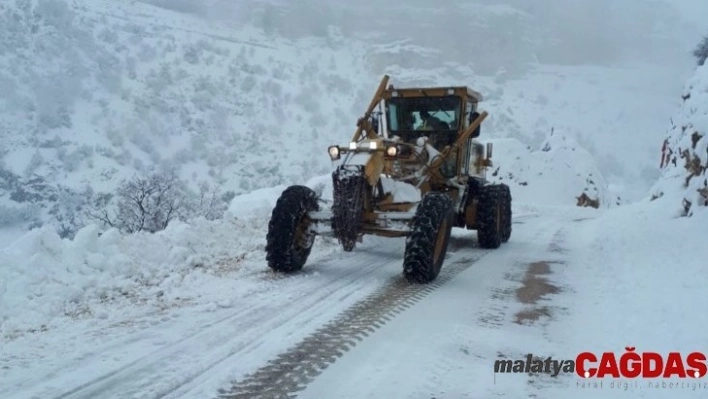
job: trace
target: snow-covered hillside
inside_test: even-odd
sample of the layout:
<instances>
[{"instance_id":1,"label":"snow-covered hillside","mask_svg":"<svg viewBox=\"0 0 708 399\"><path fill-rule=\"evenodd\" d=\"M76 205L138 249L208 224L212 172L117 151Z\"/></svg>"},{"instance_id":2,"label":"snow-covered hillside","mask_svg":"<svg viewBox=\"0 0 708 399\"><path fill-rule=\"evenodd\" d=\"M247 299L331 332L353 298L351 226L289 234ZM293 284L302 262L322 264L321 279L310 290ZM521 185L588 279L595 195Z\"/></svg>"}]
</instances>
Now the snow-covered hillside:
<instances>
[{"instance_id":1,"label":"snow-covered hillside","mask_svg":"<svg viewBox=\"0 0 708 399\"><path fill-rule=\"evenodd\" d=\"M514 0L461 7L456 17L472 21L455 41L436 42L433 36L410 29L410 24L456 27L445 14L423 12L422 4L369 6L309 0L299 4L259 0L248 4L220 1L161 1L17 0L0 4L0 116L0 231L0 237L14 237L23 230L49 223L73 230L94 220L85 217L84 207L113 193L123 179L155 169L173 168L195 191L201 181L220 189L226 198L256 189L299 182L326 172L331 165L323 150L330 144L348 138L382 74L389 73L396 84L468 84L485 95L484 108L490 112L483 138L514 138L537 149L553 128L578 141L595 158L608 183L626 199L638 199L657 177L651 158L657 150L647 143L661 139L656 126L666 121L666 110L673 106L676 91L663 66L632 64L610 48L593 43L592 67L551 55L549 48L570 48L578 37L554 41L545 40L566 28L557 21L541 32L535 28L547 14ZM638 46L651 31L657 46L677 51L664 27L658 25L637 36L623 38ZM382 23L392 13L405 17L405 23ZM677 18L664 3L662 18ZM505 37L499 37L496 26L507 26ZM524 37L520 42L510 42L511 37ZM625 146L636 148L629 155Z\"/></svg>"},{"instance_id":2,"label":"snow-covered hillside","mask_svg":"<svg viewBox=\"0 0 708 399\"><path fill-rule=\"evenodd\" d=\"M366 74L361 49L356 43L344 43L334 28L324 38L303 38L295 41L269 36L254 27L211 23L190 15L135 2L38 0L0 3L0 87L1 143L0 188L1 212L20 214L14 219L28 219L38 225L51 219L47 214L57 199L68 204L70 196L83 198L114 192L120 180L153 169L173 169L195 189L201 181L237 194L286 182L302 181L309 175L326 172L329 162L324 151L334 135L352 134L354 117L365 105L375 84Z\"/></svg>"},{"instance_id":3,"label":"snow-covered hillside","mask_svg":"<svg viewBox=\"0 0 708 399\"><path fill-rule=\"evenodd\" d=\"M690 78L686 84L682 98L683 102L678 113L672 119L672 127L668 129L664 145L664 158L661 163L663 170L660 179L652 189L652 198L664 197L666 205L676 209L676 214L691 214L708 205L708 175L706 171L708 167L708 63L696 68L694 76Z\"/></svg>"}]
</instances>

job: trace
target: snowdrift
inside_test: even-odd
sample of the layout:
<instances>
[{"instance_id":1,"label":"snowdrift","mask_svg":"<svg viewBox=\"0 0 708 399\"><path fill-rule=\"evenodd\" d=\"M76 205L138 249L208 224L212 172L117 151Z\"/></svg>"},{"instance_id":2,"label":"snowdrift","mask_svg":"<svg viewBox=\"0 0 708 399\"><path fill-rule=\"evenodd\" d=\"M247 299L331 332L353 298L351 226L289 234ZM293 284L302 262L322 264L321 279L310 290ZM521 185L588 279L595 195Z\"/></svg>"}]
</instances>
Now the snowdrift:
<instances>
[{"instance_id":1,"label":"snowdrift","mask_svg":"<svg viewBox=\"0 0 708 399\"><path fill-rule=\"evenodd\" d=\"M599 208L609 208L620 204L619 196L613 194L598 168L592 155L581 147L572 139L559 134L550 134L538 150L533 150L514 138L483 140L493 143L493 166L488 172L488 178L493 181L510 185L514 203L520 203L547 206L576 206L578 197L585 193L590 199L599 200Z\"/></svg>"},{"instance_id":2,"label":"snowdrift","mask_svg":"<svg viewBox=\"0 0 708 399\"><path fill-rule=\"evenodd\" d=\"M95 224L82 228L72 240L60 238L51 226L46 226L27 233L0 252L0 339L10 339L28 332L51 328L52 323L66 317L77 318L91 317L108 318L113 310L128 306L173 307L188 286L206 287L211 279L223 275L244 280L244 290L248 287L249 276L266 271L264 248L268 222L272 209L285 186L271 187L233 198L229 211L223 219L211 221L202 218L185 222L172 222L167 229L153 234L147 233L123 234L114 229L103 232ZM318 257L340 250L332 241L320 239L316 241L311 257L315 261ZM328 175L313 179L306 184L320 191L326 186ZM325 191L331 193L331 183Z\"/></svg>"},{"instance_id":3,"label":"snowdrift","mask_svg":"<svg viewBox=\"0 0 708 399\"><path fill-rule=\"evenodd\" d=\"M668 130L662 149L662 173L657 183L651 189L652 199L664 197L670 207L674 209L676 215L693 215L699 207L705 207L708 203L708 179L706 173L708 165L708 64L697 67L694 75L686 84L682 98L683 102L676 116L672 118L672 127Z\"/></svg>"}]
</instances>

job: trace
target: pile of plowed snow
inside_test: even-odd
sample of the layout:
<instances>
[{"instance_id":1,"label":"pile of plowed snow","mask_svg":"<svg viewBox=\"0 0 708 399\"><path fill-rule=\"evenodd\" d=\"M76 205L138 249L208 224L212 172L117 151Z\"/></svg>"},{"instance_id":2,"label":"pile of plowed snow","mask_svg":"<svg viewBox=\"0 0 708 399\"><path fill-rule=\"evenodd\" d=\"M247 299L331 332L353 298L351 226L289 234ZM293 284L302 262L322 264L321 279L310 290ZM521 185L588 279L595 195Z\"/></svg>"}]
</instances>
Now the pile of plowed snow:
<instances>
[{"instance_id":1,"label":"pile of plowed snow","mask_svg":"<svg viewBox=\"0 0 708 399\"><path fill-rule=\"evenodd\" d=\"M663 170L659 180L652 189L653 198L664 197L668 206L673 207L675 215L691 215L695 213L698 207L705 207L708 203L708 179L706 173L708 166L708 102L708 63L697 68L695 74L686 84L682 98L683 102L677 115L672 118L672 125L668 132L663 146L664 160L662 164Z\"/></svg>"},{"instance_id":2,"label":"pile of plowed snow","mask_svg":"<svg viewBox=\"0 0 708 399\"><path fill-rule=\"evenodd\" d=\"M520 203L547 206L575 206L580 195L584 192L591 200L599 200L599 208L608 208L619 204L619 199L610 189L591 154L579 146L573 139L557 134L552 134L546 139L538 150L534 150L515 139L496 139L483 141L493 143L493 167L489 169L487 178L495 182L504 183L510 186L514 203Z\"/></svg>"},{"instance_id":3,"label":"pile of plowed snow","mask_svg":"<svg viewBox=\"0 0 708 399\"><path fill-rule=\"evenodd\" d=\"M244 280L243 290L247 290L250 284L263 284L251 281L253 277L267 270L264 251L268 221L274 205L285 186L259 190L233 199L230 210L223 219L212 221L201 219L192 220L187 223L174 221L164 230L153 234L149 233L123 234L113 228L103 232L96 226L90 225L80 230L73 240L63 239L49 226L30 231L0 252L0 339L8 339L28 332L51 327L52 323L62 318L109 317L110 310L134 306L169 306L184 299L185 288L207 286L208 282L223 276ZM310 258L314 260L340 250L333 241L317 239ZM316 179L307 184L318 190L321 183Z\"/></svg>"}]
</instances>

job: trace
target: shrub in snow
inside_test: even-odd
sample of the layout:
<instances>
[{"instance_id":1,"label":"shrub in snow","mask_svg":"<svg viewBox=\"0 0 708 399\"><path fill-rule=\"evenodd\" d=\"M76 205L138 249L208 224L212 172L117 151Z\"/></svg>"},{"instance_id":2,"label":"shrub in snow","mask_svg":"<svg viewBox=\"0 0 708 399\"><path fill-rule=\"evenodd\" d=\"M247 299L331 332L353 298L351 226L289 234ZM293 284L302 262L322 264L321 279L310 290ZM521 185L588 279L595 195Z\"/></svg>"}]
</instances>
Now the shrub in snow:
<instances>
[{"instance_id":1,"label":"shrub in snow","mask_svg":"<svg viewBox=\"0 0 708 399\"><path fill-rule=\"evenodd\" d=\"M215 220L221 218L228 208L228 204L236 194L232 192L222 193L219 186L211 187L206 181L199 184L199 192L190 203L188 203L187 208L190 217L203 217L209 220Z\"/></svg>"},{"instance_id":2,"label":"shrub in snow","mask_svg":"<svg viewBox=\"0 0 708 399\"><path fill-rule=\"evenodd\" d=\"M56 191L57 198L51 206L49 213L53 218L52 223L55 227L59 237L73 239L77 231L85 226L83 215L84 208L87 204L87 200L93 196L92 190L88 188L82 192L65 187L59 186Z\"/></svg>"},{"instance_id":3,"label":"shrub in snow","mask_svg":"<svg viewBox=\"0 0 708 399\"><path fill-rule=\"evenodd\" d=\"M165 229L172 220L178 218L185 206L185 188L184 183L180 181L174 173L161 173L157 172L146 176L136 176L122 183L116 192L116 208L113 213L108 207L98 210L91 210L88 215L102 222L108 226L129 233L133 233L142 231L155 232Z\"/></svg>"},{"instance_id":4,"label":"shrub in snow","mask_svg":"<svg viewBox=\"0 0 708 399\"><path fill-rule=\"evenodd\" d=\"M32 203L37 203L45 201L55 201L57 198L55 188L50 185L42 176L34 176L32 177L21 181L10 193L9 199L16 202L21 203L25 202Z\"/></svg>"},{"instance_id":5,"label":"shrub in snow","mask_svg":"<svg viewBox=\"0 0 708 399\"><path fill-rule=\"evenodd\" d=\"M121 152L114 157L115 160L119 165L124 166L128 164L133 158L133 157L129 150L125 149L124 148Z\"/></svg>"},{"instance_id":6,"label":"shrub in snow","mask_svg":"<svg viewBox=\"0 0 708 399\"><path fill-rule=\"evenodd\" d=\"M118 42L119 38L117 32L114 30L107 27L105 27L100 30L97 35L98 39L110 44L114 44Z\"/></svg>"},{"instance_id":7,"label":"shrub in snow","mask_svg":"<svg viewBox=\"0 0 708 399\"><path fill-rule=\"evenodd\" d=\"M206 182L200 183L198 192L191 191L186 183L173 172L153 172L145 176L135 176L120 185L115 196L108 194L102 194L95 196L92 207L87 211L87 215L109 227L118 229L127 233L134 233L145 231L154 233L163 230L174 220L187 220L200 217L210 220L216 220L223 216L235 193L231 192L222 193L219 186L212 187Z\"/></svg>"},{"instance_id":8,"label":"shrub in snow","mask_svg":"<svg viewBox=\"0 0 708 399\"><path fill-rule=\"evenodd\" d=\"M71 142L63 140L62 139L59 135L55 135L54 137L50 139L44 140L38 143L39 148L59 148Z\"/></svg>"},{"instance_id":9,"label":"shrub in snow","mask_svg":"<svg viewBox=\"0 0 708 399\"><path fill-rule=\"evenodd\" d=\"M44 160L44 159L39 151L37 149L33 155L25 169L25 172L24 172L26 176L30 176L35 173L36 170L43 164Z\"/></svg>"},{"instance_id":10,"label":"shrub in snow","mask_svg":"<svg viewBox=\"0 0 708 399\"><path fill-rule=\"evenodd\" d=\"M708 35L706 35L701 41L694 51L693 54L696 58L699 66L703 66L708 58Z\"/></svg>"},{"instance_id":11,"label":"shrub in snow","mask_svg":"<svg viewBox=\"0 0 708 399\"><path fill-rule=\"evenodd\" d=\"M2 166L0 166L0 195L4 192L8 192L13 190L20 185L20 176L14 173L10 170L6 169Z\"/></svg>"},{"instance_id":12,"label":"shrub in snow","mask_svg":"<svg viewBox=\"0 0 708 399\"><path fill-rule=\"evenodd\" d=\"M661 161L662 173L660 179L652 189L652 199L667 196L675 203L670 206L681 206L679 213L686 216L691 216L695 211L696 207L708 206L708 176L706 172L708 165L708 63L698 67L693 77L687 82L683 97L683 102L677 116L672 119L672 125L662 146L662 157Z\"/></svg>"},{"instance_id":13,"label":"shrub in snow","mask_svg":"<svg viewBox=\"0 0 708 399\"><path fill-rule=\"evenodd\" d=\"M78 169L82 161L86 160L87 162L93 156L94 150L91 146L84 144L75 150L67 154L65 153L60 154L60 158L63 162L64 170L70 172L74 171Z\"/></svg>"},{"instance_id":14,"label":"shrub in snow","mask_svg":"<svg viewBox=\"0 0 708 399\"><path fill-rule=\"evenodd\" d=\"M186 45L184 51L184 60L190 64L195 65L199 63L200 53L200 49L193 45Z\"/></svg>"}]
</instances>

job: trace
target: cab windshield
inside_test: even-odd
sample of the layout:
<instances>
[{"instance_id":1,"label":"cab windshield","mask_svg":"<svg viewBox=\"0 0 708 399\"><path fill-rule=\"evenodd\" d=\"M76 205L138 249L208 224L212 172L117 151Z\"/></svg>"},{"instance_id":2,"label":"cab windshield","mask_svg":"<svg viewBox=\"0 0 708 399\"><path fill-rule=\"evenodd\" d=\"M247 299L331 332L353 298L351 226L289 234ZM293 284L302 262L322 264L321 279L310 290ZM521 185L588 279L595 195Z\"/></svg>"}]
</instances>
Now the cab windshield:
<instances>
[{"instance_id":1,"label":"cab windshield","mask_svg":"<svg viewBox=\"0 0 708 399\"><path fill-rule=\"evenodd\" d=\"M391 98L386 104L387 114L388 130L393 133L398 132L406 132L427 130L442 131L457 131L460 122L461 106L461 98L454 96L448 96L444 97L395 98Z\"/></svg>"}]
</instances>

